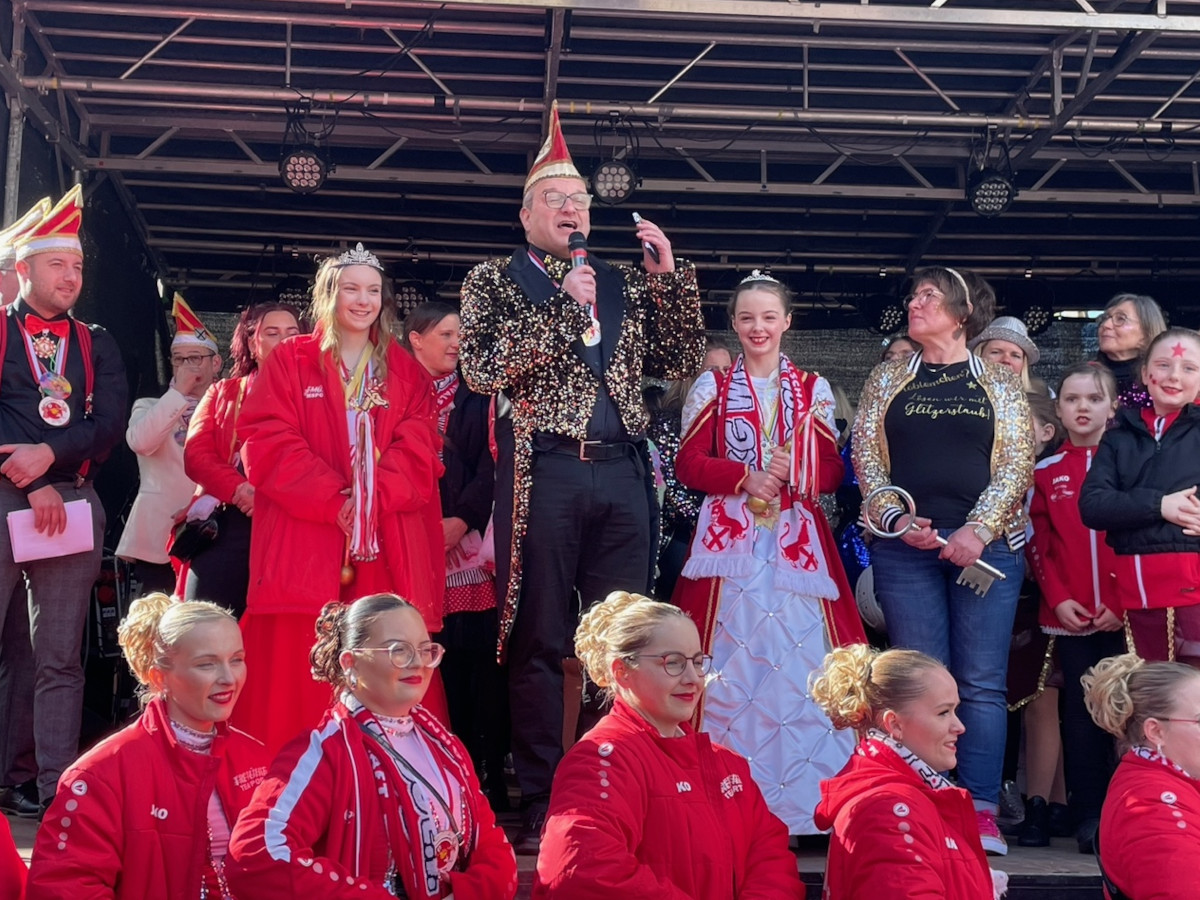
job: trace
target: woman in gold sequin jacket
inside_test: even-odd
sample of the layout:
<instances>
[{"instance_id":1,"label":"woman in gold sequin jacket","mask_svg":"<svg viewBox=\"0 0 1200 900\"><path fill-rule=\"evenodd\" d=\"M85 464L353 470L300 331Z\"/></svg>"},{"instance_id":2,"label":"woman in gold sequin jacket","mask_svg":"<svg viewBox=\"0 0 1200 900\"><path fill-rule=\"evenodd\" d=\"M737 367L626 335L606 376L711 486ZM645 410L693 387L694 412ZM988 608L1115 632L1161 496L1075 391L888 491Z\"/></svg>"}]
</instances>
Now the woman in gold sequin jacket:
<instances>
[{"instance_id":1,"label":"woman in gold sequin jacket","mask_svg":"<svg viewBox=\"0 0 1200 900\"><path fill-rule=\"evenodd\" d=\"M966 344L993 318L995 303L993 289L976 274L937 266L916 271L908 307L908 332L924 349L908 360L880 363L865 385L854 430L854 463L864 497L881 486L896 485L908 491L915 499L916 513L904 508L895 494L878 495L864 512L891 532L910 527L901 539L875 539L870 546L876 595L884 612L892 645L923 651L945 663L960 686L965 733L958 741L958 778L975 800L981 838L988 853L1003 854L1007 848L995 824L1006 726L1006 682L1009 642L1024 565L1025 495L1032 482L1033 448L1029 408L1019 383L1009 370L971 355ZM962 569L982 560L1005 574L980 598L971 586L957 583Z\"/></svg>"}]
</instances>

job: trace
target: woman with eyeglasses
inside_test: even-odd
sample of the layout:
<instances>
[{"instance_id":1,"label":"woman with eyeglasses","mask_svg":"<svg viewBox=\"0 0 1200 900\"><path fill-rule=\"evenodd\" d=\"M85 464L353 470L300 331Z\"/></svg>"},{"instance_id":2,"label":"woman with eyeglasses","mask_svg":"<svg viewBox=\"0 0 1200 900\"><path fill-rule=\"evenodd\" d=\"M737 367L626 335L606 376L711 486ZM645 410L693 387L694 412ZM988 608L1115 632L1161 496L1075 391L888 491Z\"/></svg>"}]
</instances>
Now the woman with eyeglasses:
<instances>
[{"instance_id":1,"label":"woman with eyeglasses","mask_svg":"<svg viewBox=\"0 0 1200 900\"><path fill-rule=\"evenodd\" d=\"M1099 837L1099 852L1108 900L1194 900L1200 893L1200 670L1177 662L1145 662L1133 653L1103 659L1083 677L1086 705L1096 724L1116 737L1125 752L1108 787L1102 810Z\"/></svg>"},{"instance_id":2,"label":"woman with eyeglasses","mask_svg":"<svg viewBox=\"0 0 1200 900\"><path fill-rule=\"evenodd\" d=\"M875 593L885 617L892 646L918 650L944 663L959 685L962 703L959 714L967 731L958 744L959 783L973 796L983 845L988 852L1003 855L1008 848L996 825L1007 720L1006 676L1011 635L1023 573L1026 514L1023 502L1033 476L1033 436L1028 402L1017 377L1007 368L984 361L970 352L967 345L994 317L995 297L989 284L970 271L938 266L917 270L908 301L908 332L923 349L910 359L880 363L864 385L853 434L853 462L864 498L887 486L898 486L914 497L915 512L890 491L875 494L865 514L889 532L904 532L902 538L873 540L870 549ZM963 570L982 560L1003 573L980 599L972 585L958 582Z\"/></svg>"},{"instance_id":3,"label":"woman with eyeglasses","mask_svg":"<svg viewBox=\"0 0 1200 900\"><path fill-rule=\"evenodd\" d=\"M242 625L248 649L266 675L249 683L239 715L274 753L317 716L327 700L312 684L304 660L314 618L327 602L379 592L399 593L420 610L432 632L441 628L445 576L437 482L443 470L431 380L427 372L402 348L394 335L396 316L390 283L377 256L361 245L323 260L313 285L310 315L315 331L282 343L269 354L244 400L238 426L247 476L255 491L250 550L250 583ZM444 712L440 678L426 704Z\"/></svg>"},{"instance_id":4,"label":"woman with eyeglasses","mask_svg":"<svg viewBox=\"0 0 1200 900\"><path fill-rule=\"evenodd\" d=\"M1117 381L1119 406L1131 408L1147 408L1152 405L1145 387L1141 381L1142 355L1153 340L1167 328L1160 305L1150 296L1121 292L1112 297L1096 321L1098 345L1096 360L1106 365L1113 373Z\"/></svg>"},{"instance_id":5,"label":"woman with eyeglasses","mask_svg":"<svg viewBox=\"0 0 1200 900\"><path fill-rule=\"evenodd\" d=\"M609 900L620 896L660 900L733 900L737 898L801 898L804 894L783 823L770 812L745 760L688 724L701 697L712 659L702 652L698 629L679 608L632 593L616 592L584 614L575 636L575 651L588 676L613 699L612 711L568 751L557 769L542 840L533 892L535 900Z\"/></svg>"},{"instance_id":6,"label":"woman with eyeglasses","mask_svg":"<svg viewBox=\"0 0 1200 900\"><path fill-rule=\"evenodd\" d=\"M281 341L301 333L298 313L285 303L269 302L248 307L240 317L230 343L231 376L208 387L189 424L183 457L185 473L197 483L197 493L188 510L187 519L197 522L210 517L217 528L215 540L187 559L180 576L185 599L206 599L228 608L238 617L245 611L249 576L250 539L255 490L246 477L241 455L241 441L237 428L244 399L256 379L259 367Z\"/></svg>"},{"instance_id":7,"label":"woman with eyeglasses","mask_svg":"<svg viewBox=\"0 0 1200 900\"><path fill-rule=\"evenodd\" d=\"M328 603L316 624L317 639L309 655L314 679L333 686L334 700L317 727L295 738L282 750L233 831L227 872L232 890L243 897L386 898L480 900L512 900L518 887L515 857L483 794L464 745L421 705L444 650L431 640L422 616L413 606L394 594L374 594L346 604Z\"/></svg>"}]
</instances>

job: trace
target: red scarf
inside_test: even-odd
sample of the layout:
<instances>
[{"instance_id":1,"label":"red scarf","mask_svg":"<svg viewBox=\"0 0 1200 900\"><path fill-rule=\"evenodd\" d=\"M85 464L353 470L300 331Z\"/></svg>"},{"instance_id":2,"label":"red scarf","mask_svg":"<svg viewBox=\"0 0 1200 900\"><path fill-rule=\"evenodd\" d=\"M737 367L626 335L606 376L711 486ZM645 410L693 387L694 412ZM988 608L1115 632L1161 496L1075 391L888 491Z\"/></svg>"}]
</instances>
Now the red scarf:
<instances>
[{"instance_id":1,"label":"red scarf","mask_svg":"<svg viewBox=\"0 0 1200 900\"><path fill-rule=\"evenodd\" d=\"M447 431L449 416L454 407L454 398L458 387L459 377L456 371L434 380L435 402L438 433L444 438ZM438 455L440 461L443 457L443 448L439 446Z\"/></svg>"},{"instance_id":2,"label":"red scarf","mask_svg":"<svg viewBox=\"0 0 1200 900\"><path fill-rule=\"evenodd\" d=\"M419 782L395 762L379 741L387 744L387 737L373 713L348 693L343 699L348 711L363 732L363 743L377 783L393 860L404 895L412 900L419 898L440 898L450 891L450 882L440 879L433 840L439 830L431 809L416 802L415 791ZM471 799L464 795L470 782L468 773L472 763L461 755L450 734L431 713L418 706L412 710L412 716L436 763L462 788L461 821L456 824L464 840L458 852L458 870L464 869L478 840L478 823L472 814Z\"/></svg>"}]
</instances>

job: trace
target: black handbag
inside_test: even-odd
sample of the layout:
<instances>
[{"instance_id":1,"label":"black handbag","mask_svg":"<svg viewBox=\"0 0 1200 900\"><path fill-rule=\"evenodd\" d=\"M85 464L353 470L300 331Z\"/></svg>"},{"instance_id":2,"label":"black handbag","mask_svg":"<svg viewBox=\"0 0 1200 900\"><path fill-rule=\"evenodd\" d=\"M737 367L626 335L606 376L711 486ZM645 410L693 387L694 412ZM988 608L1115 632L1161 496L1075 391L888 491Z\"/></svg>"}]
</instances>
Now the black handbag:
<instances>
[{"instance_id":1,"label":"black handbag","mask_svg":"<svg viewBox=\"0 0 1200 900\"><path fill-rule=\"evenodd\" d=\"M212 514L204 519L186 520L173 527L172 538L168 551L169 555L184 562L191 561L198 554L212 546L219 534L219 517L225 508L223 504L216 508Z\"/></svg>"}]
</instances>

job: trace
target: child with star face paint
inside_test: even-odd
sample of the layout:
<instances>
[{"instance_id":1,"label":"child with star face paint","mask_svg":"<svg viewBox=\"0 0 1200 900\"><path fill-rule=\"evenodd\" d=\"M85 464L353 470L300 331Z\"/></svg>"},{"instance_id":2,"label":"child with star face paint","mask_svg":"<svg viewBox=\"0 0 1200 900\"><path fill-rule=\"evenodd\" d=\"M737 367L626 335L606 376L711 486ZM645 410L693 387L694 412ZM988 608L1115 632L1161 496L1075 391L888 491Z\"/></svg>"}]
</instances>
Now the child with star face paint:
<instances>
[{"instance_id":1,"label":"child with star face paint","mask_svg":"<svg viewBox=\"0 0 1200 900\"><path fill-rule=\"evenodd\" d=\"M1107 531L1107 541L1117 553L1115 591L1124 612L1130 649L1146 660L1180 660L1200 666L1200 495L1200 412L1195 405L1200 392L1200 332L1174 327L1157 336L1146 349L1141 372L1153 406L1145 409L1120 409L1114 426L1103 438L1080 494L1080 512L1086 527Z\"/></svg>"}]
</instances>

